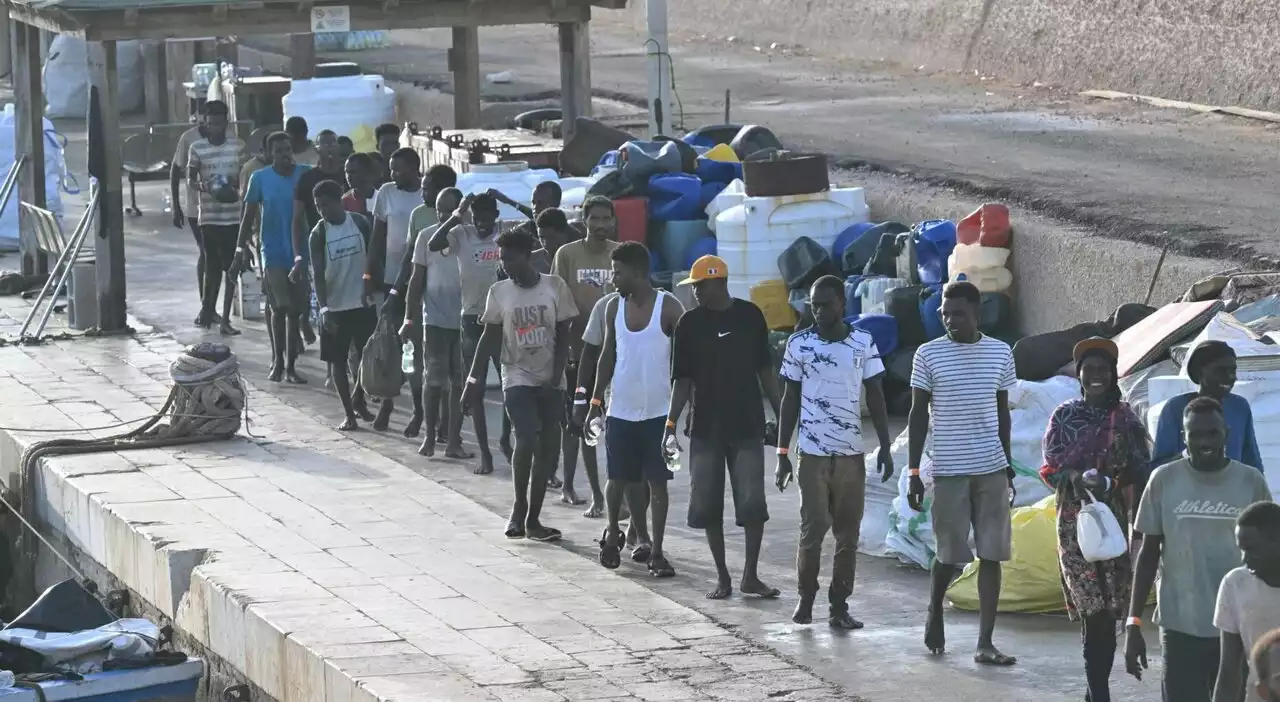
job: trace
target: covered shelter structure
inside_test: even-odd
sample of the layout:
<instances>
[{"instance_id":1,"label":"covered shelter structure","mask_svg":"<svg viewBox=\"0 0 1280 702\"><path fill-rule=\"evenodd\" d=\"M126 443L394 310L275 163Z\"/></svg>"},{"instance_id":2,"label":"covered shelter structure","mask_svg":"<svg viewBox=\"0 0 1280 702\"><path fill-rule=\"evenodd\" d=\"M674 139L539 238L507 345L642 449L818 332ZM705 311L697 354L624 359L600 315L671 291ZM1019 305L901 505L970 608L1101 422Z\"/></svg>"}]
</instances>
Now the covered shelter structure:
<instances>
[{"instance_id":1,"label":"covered shelter structure","mask_svg":"<svg viewBox=\"0 0 1280 702\"><path fill-rule=\"evenodd\" d=\"M26 155L19 192L22 201L41 207L46 204L42 123L45 102L41 76L40 30L49 30L89 41L90 96L89 153L90 175L96 178L99 191L95 246L99 327L106 333L126 328L125 250L120 117L117 107L117 42L125 40L164 40L273 34L290 34L295 79L312 77L315 60L313 17L320 10L345 6L351 31L452 28L454 42L448 58L455 85L455 127L478 127L480 107L479 27L522 24L552 24L558 28L563 119L567 125L591 113L589 37L588 27L593 7L616 9L626 6L626 0L349 0L345 3L314 3L309 0L10 0L7 4L12 27L14 92L17 105L16 156ZM36 255L24 250L24 258Z\"/></svg>"}]
</instances>

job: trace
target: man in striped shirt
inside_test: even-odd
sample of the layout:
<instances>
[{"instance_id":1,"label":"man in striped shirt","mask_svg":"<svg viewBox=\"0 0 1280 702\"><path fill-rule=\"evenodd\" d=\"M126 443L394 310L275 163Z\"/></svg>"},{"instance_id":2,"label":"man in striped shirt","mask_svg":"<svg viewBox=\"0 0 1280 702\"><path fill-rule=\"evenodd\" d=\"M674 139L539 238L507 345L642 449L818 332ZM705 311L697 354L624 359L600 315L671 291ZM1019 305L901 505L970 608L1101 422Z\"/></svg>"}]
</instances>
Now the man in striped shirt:
<instances>
[{"instance_id":1,"label":"man in striped shirt","mask_svg":"<svg viewBox=\"0 0 1280 702\"><path fill-rule=\"evenodd\" d=\"M935 655L946 650L942 606L946 589L959 570L974 558L968 544L971 526L979 562L978 580L980 627L975 661L980 664L1009 666L1017 660L998 651L992 641L1001 582L1002 563L1011 556L1010 510L1013 487L1008 391L1017 383L1010 346L977 330L982 295L971 282L955 282L943 288L942 320L948 335L922 345L915 354L911 380L913 396L909 419L909 507L922 512L926 493L920 470L932 419L932 472L934 485L930 510L936 542L925 643Z\"/></svg>"},{"instance_id":2,"label":"man in striped shirt","mask_svg":"<svg viewBox=\"0 0 1280 702\"><path fill-rule=\"evenodd\" d=\"M242 184L238 181L241 167L247 159L245 144L229 128L229 111L226 104L216 100L205 103L204 137L191 144L187 160L189 187L199 194L199 224L205 259L201 314L197 321L198 325L209 329L218 319L217 303L223 277L231 266L236 252L241 214ZM223 315L220 321L220 332L226 335L240 334ZM224 310L229 310L235 288L229 279L225 291Z\"/></svg>"}]
</instances>

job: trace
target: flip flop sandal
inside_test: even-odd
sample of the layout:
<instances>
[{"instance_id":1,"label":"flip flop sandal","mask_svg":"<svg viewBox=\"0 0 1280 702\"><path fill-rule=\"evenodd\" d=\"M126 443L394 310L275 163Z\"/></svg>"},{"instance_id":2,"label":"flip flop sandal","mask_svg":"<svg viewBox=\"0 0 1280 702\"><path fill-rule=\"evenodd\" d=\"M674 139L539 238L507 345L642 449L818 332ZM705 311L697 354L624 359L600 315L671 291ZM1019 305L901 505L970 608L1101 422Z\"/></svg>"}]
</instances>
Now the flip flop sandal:
<instances>
[{"instance_id":1,"label":"flip flop sandal","mask_svg":"<svg viewBox=\"0 0 1280 702\"><path fill-rule=\"evenodd\" d=\"M648 563L649 572L652 577L659 578L670 578L675 576L675 570L670 564L664 556L659 555L651 559Z\"/></svg>"},{"instance_id":2,"label":"flip flop sandal","mask_svg":"<svg viewBox=\"0 0 1280 702\"><path fill-rule=\"evenodd\" d=\"M620 550L618 543L623 537L621 533L610 534L609 529L606 527L599 541L600 549L598 558L601 565L608 569L617 569L620 565L621 561Z\"/></svg>"},{"instance_id":3,"label":"flip flop sandal","mask_svg":"<svg viewBox=\"0 0 1280 702\"><path fill-rule=\"evenodd\" d=\"M514 521L510 521L504 533L507 539L525 539L526 533L524 526L518 522Z\"/></svg>"},{"instance_id":4,"label":"flip flop sandal","mask_svg":"<svg viewBox=\"0 0 1280 702\"><path fill-rule=\"evenodd\" d=\"M1005 667L1015 665L1017 661L1016 657L1010 656L997 652L984 652L975 653L974 659L975 663L1000 667Z\"/></svg>"},{"instance_id":5,"label":"flip flop sandal","mask_svg":"<svg viewBox=\"0 0 1280 702\"><path fill-rule=\"evenodd\" d=\"M652 548L650 544L639 544L631 551L631 557L633 561L641 563L647 563L649 560L652 552Z\"/></svg>"}]
</instances>

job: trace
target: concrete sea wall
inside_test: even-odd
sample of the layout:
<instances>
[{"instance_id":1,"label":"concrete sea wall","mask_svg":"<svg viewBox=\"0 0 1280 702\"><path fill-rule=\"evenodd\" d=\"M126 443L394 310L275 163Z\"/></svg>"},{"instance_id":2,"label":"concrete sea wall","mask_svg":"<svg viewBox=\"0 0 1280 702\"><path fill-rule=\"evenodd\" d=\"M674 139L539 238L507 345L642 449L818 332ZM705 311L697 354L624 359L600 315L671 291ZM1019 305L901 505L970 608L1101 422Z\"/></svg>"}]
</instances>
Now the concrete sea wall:
<instances>
[{"instance_id":1,"label":"concrete sea wall","mask_svg":"<svg viewBox=\"0 0 1280 702\"><path fill-rule=\"evenodd\" d=\"M741 36L757 43L779 42L804 46L824 54L865 59L889 59L908 65L955 70L966 69L1017 81L1034 81L1080 89L1105 88L1217 104L1238 104L1258 108L1280 107L1274 77L1280 70L1280 3L1256 0L926 0L681 0L668 4L672 31ZM644 27L644 2L636 2L626 12L636 27Z\"/></svg>"}]
</instances>

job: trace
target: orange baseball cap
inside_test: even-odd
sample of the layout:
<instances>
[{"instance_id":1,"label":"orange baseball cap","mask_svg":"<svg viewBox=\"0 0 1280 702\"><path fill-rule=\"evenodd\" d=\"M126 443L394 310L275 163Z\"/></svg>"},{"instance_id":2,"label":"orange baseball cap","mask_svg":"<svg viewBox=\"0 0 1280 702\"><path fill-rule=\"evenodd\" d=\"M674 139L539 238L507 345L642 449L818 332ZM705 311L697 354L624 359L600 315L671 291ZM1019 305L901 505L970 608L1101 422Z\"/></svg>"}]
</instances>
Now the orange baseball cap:
<instances>
[{"instance_id":1,"label":"orange baseball cap","mask_svg":"<svg viewBox=\"0 0 1280 702\"><path fill-rule=\"evenodd\" d=\"M704 255L696 260L691 268L688 277L678 283L678 285L686 285L713 279L727 279L728 275L727 264L723 259L713 255Z\"/></svg>"}]
</instances>

